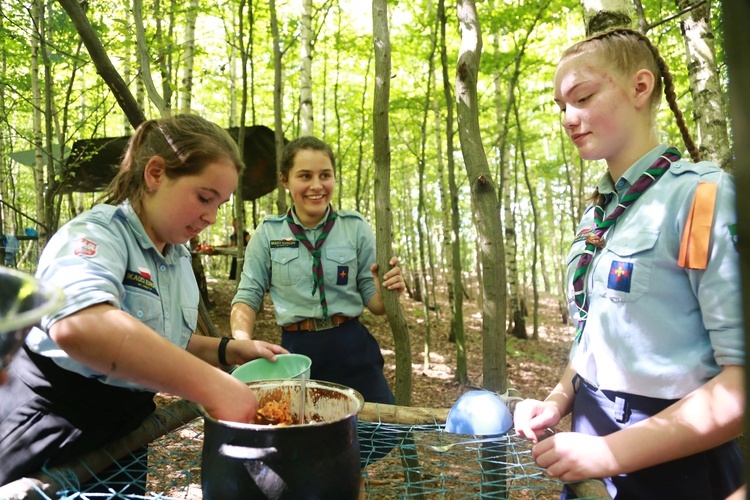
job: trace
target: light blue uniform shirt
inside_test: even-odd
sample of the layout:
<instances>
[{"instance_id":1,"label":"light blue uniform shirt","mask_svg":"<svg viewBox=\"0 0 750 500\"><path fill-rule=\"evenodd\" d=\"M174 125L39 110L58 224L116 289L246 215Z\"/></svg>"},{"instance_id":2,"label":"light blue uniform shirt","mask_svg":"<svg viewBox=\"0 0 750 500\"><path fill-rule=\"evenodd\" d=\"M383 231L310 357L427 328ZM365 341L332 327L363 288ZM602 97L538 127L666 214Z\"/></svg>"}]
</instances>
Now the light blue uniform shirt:
<instances>
[{"instance_id":1,"label":"light blue uniform shirt","mask_svg":"<svg viewBox=\"0 0 750 500\"><path fill-rule=\"evenodd\" d=\"M247 304L257 312L260 308L264 294L270 288L270 294L275 308L277 324L282 325L292 324L307 318L324 318L318 290L313 296L312 253L294 238L284 215L267 216L254 232L247 246L244 265L237 293L232 303L241 302ZM376 291L370 267L376 262L374 233L362 215L355 211L341 210L330 232L321 248L321 259L324 276L324 284L329 317L338 314L350 317L359 316ZM325 223L325 218L313 229L304 228L308 240L314 244ZM294 221L299 222L293 210Z\"/></svg>"},{"instance_id":2,"label":"light blue uniform shirt","mask_svg":"<svg viewBox=\"0 0 750 500\"><path fill-rule=\"evenodd\" d=\"M606 242L604 248L596 251L586 277L587 297L590 302L586 324L579 344L573 344L570 361L577 373L600 388L657 398L672 399L682 398L718 374L724 365L744 365L744 346L738 254L730 228L737 223L734 178L708 162L693 164L687 161L678 161L632 205L620 217L604 236ZM707 270L685 270L677 264L682 236L698 181L715 182L718 187ZM597 185L600 193L612 198L605 208L606 217L616 209L617 202L646 169L667 149L661 144L628 169L615 186L608 172ZM578 227L576 239L567 260L567 284L570 312L577 326L579 315L573 299L572 277L585 245L584 234L592 227L593 211L590 206Z\"/></svg>"},{"instance_id":3,"label":"light blue uniform shirt","mask_svg":"<svg viewBox=\"0 0 750 500\"><path fill-rule=\"evenodd\" d=\"M63 289L67 302L57 313L43 319L40 326L31 330L26 341L32 351L51 358L61 367L113 386L147 390L137 385L101 374L75 361L56 345L47 332L56 321L93 305L107 303L130 314L179 347L185 348L197 325L199 293L190 261L190 253L184 245L167 245L166 255L162 255L154 246L130 204L126 202L119 206L99 205L73 219L57 231L43 251L36 276Z\"/></svg>"}]
</instances>

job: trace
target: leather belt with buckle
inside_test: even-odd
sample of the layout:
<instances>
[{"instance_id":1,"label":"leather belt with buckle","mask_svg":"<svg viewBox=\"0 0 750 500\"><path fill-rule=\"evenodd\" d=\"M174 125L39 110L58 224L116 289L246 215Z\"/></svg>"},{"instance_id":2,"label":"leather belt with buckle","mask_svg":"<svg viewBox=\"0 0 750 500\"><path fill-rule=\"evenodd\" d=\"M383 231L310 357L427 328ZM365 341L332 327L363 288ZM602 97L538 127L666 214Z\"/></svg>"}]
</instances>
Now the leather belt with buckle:
<instances>
[{"instance_id":1,"label":"leather belt with buckle","mask_svg":"<svg viewBox=\"0 0 750 500\"><path fill-rule=\"evenodd\" d=\"M299 322L283 326L283 331L317 331L330 329L352 320L356 317L349 317L341 315L334 315L327 319L317 318L308 318Z\"/></svg>"}]
</instances>

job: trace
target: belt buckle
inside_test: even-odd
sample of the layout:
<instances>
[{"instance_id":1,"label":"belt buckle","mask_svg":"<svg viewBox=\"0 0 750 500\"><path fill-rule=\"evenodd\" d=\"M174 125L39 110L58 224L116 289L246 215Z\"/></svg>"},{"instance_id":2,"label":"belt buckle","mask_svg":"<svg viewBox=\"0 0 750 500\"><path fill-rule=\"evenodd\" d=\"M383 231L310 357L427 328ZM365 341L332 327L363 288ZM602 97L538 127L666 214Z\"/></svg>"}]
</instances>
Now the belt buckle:
<instances>
[{"instance_id":1,"label":"belt buckle","mask_svg":"<svg viewBox=\"0 0 750 500\"><path fill-rule=\"evenodd\" d=\"M324 330L332 328L333 326L330 316L329 318L321 318L323 319L316 318L312 318L313 320L314 331Z\"/></svg>"}]
</instances>

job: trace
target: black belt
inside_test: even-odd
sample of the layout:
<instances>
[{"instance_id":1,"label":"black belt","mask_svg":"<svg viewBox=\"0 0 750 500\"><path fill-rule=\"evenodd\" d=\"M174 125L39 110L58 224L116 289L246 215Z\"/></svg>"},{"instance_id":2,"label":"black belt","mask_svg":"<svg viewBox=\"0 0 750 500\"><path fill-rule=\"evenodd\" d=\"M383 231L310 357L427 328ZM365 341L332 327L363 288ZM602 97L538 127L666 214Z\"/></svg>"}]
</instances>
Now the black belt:
<instances>
[{"instance_id":1,"label":"black belt","mask_svg":"<svg viewBox=\"0 0 750 500\"><path fill-rule=\"evenodd\" d=\"M334 315L327 319L309 318L282 327L284 331L317 331L330 329L357 318L358 317L349 317L341 315Z\"/></svg>"}]
</instances>

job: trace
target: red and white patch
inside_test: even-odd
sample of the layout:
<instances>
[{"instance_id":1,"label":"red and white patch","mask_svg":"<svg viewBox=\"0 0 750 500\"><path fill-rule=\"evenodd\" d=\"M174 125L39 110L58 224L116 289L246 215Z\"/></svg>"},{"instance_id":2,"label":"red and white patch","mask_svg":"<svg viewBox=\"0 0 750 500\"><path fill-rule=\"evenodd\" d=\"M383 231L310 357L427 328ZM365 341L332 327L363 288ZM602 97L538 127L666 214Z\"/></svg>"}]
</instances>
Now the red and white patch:
<instances>
[{"instance_id":1,"label":"red and white patch","mask_svg":"<svg viewBox=\"0 0 750 500\"><path fill-rule=\"evenodd\" d=\"M138 269L140 275L150 280L152 278L150 269L143 267L139 267Z\"/></svg>"},{"instance_id":2,"label":"red and white patch","mask_svg":"<svg viewBox=\"0 0 750 500\"><path fill-rule=\"evenodd\" d=\"M84 237L82 237L75 241L74 246L74 254L78 256L87 257L92 257L97 254L98 244Z\"/></svg>"}]
</instances>

